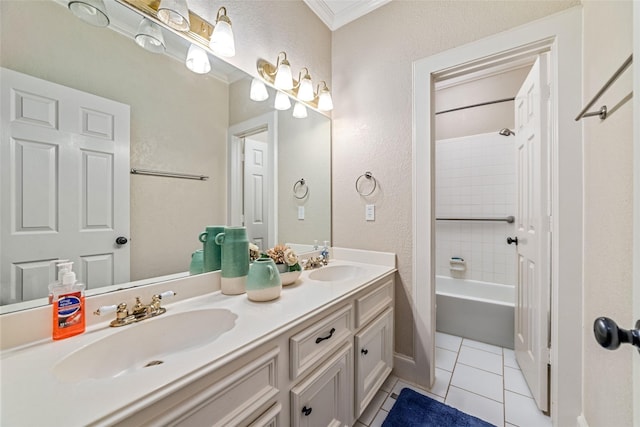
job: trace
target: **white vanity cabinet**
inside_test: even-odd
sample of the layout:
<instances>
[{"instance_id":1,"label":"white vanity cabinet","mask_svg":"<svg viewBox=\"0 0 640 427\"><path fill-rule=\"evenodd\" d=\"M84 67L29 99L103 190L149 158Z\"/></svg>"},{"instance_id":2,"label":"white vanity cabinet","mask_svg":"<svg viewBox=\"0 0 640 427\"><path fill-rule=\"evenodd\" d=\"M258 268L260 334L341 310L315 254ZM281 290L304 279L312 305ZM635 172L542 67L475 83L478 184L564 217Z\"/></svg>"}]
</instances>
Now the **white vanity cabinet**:
<instances>
[{"instance_id":1,"label":"white vanity cabinet","mask_svg":"<svg viewBox=\"0 0 640 427\"><path fill-rule=\"evenodd\" d=\"M291 391L291 427L304 427L325 426L338 427L351 424L351 404L353 397L353 345L347 342L318 369L312 373L299 384L293 387Z\"/></svg>"},{"instance_id":2,"label":"white vanity cabinet","mask_svg":"<svg viewBox=\"0 0 640 427\"><path fill-rule=\"evenodd\" d=\"M263 348L234 360L224 368L195 380L171 395L147 407L117 424L119 426L170 426L193 427L212 426L218 427L229 426L276 426L278 417L282 407L277 401L279 393L277 377L280 349L271 345L271 350L265 353ZM103 425L101 421L94 425Z\"/></svg>"},{"instance_id":3,"label":"white vanity cabinet","mask_svg":"<svg viewBox=\"0 0 640 427\"><path fill-rule=\"evenodd\" d=\"M371 401L393 368L393 305L394 281L392 276L380 281L378 286L373 287L370 291L355 299L354 303L356 310L356 323L359 329L354 338L355 355L355 418L359 417Z\"/></svg>"}]
</instances>

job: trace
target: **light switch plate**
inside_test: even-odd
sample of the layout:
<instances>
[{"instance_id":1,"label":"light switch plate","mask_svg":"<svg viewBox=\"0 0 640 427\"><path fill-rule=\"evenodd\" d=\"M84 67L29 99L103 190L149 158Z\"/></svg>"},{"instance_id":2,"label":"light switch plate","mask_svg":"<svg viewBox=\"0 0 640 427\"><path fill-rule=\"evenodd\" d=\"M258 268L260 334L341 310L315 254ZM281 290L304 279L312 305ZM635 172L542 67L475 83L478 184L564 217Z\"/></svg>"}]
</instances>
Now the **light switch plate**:
<instances>
[{"instance_id":1,"label":"light switch plate","mask_svg":"<svg viewBox=\"0 0 640 427\"><path fill-rule=\"evenodd\" d=\"M365 217L366 221L374 221L375 219L375 205L371 204L367 204L365 208Z\"/></svg>"},{"instance_id":2,"label":"light switch plate","mask_svg":"<svg viewBox=\"0 0 640 427\"><path fill-rule=\"evenodd\" d=\"M305 210L304 206L299 206L298 209L298 220L304 220L305 216Z\"/></svg>"}]
</instances>

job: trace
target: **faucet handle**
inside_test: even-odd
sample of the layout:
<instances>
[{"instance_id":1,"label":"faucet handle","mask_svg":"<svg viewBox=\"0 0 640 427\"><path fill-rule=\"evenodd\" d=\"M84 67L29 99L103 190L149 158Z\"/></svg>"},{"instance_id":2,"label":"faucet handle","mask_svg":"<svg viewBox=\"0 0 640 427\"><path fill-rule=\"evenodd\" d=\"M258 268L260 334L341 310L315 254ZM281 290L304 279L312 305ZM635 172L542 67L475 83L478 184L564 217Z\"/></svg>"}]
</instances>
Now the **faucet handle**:
<instances>
[{"instance_id":1,"label":"faucet handle","mask_svg":"<svg viewBox=\"0 0 640 427\"><path fill-rule=\"evenodd\" d=\"M100 316L105 314L114 313L118 309L118 305L105 305L107 306L102 306L93 312L94 315Z\"/></svg>"},{"instance_id":2,"label":"faucet handle","mask_svg":"<svg viewBox=\"0 0 640 427\"><path fill-rule=\"evenodd\" d=\"M170 291L166 291L159 294L158 295L160 299L172 297L176 295L177 295L174 291L168 290Z\"/></svg>"}]
</instances>

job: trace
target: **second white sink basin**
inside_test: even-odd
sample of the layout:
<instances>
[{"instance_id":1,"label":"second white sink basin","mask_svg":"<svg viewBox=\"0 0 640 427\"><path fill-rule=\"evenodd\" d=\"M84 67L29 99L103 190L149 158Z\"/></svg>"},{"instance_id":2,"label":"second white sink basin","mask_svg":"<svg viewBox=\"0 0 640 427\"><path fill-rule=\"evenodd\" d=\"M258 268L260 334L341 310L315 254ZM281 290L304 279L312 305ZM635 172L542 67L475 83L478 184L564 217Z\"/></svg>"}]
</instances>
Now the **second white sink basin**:
<instances>
[{"instance_id":1,"label":"second white sink basin","mask_svg":"<svg viewBox=\"0 0 640 427\"><path fill-rule=\"evenodd\" d=\"M343 281L352 279L363 273L364 269L360 267L351 265L329 265L313 271L308 275L311 280L322 281Z\"/></svg>"},{"instance_id":2,"label":"second white sink basin","mask_svg":"<svg viewBox=\"0 0 640 427\"><path fill-rule=\"evenodd\" d=\"M203 309L170 314L166 314L131 325L121 327L117 332L94 342L73 352L62 359L53 367L53 373L60 380L66 382L75 382L90 379L112 378L164 363L163 357L210 343L234 327L237 315L226 309Z\"/></svg>"}]
</instances>

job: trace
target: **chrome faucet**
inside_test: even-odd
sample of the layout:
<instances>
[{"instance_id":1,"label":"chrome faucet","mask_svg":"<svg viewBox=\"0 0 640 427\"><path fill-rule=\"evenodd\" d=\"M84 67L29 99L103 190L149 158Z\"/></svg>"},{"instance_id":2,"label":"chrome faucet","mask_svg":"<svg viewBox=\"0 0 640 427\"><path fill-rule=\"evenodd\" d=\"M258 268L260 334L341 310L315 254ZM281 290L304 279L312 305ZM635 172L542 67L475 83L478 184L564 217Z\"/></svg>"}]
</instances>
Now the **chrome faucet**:
<instances>
[{"instance_id":1,"label":"chrome faucet","mask_svg":"<svg viewBox=\"0 0 640 427\"><path fill-rule=\"evenodd\" d=\"M128 309L127 304L123 302L117 305L101 306L98 310L94 311L94 315L101 315L116 312L116 318L110 322L110 327L119 327L134 323L166 313L166 308L161 307L161 299L174 296L176 293L172 291L167 291L153 296L149 305L142 304L140 297L136 297L136 301L130 312Z\"/></svg>"}]
</instances>

